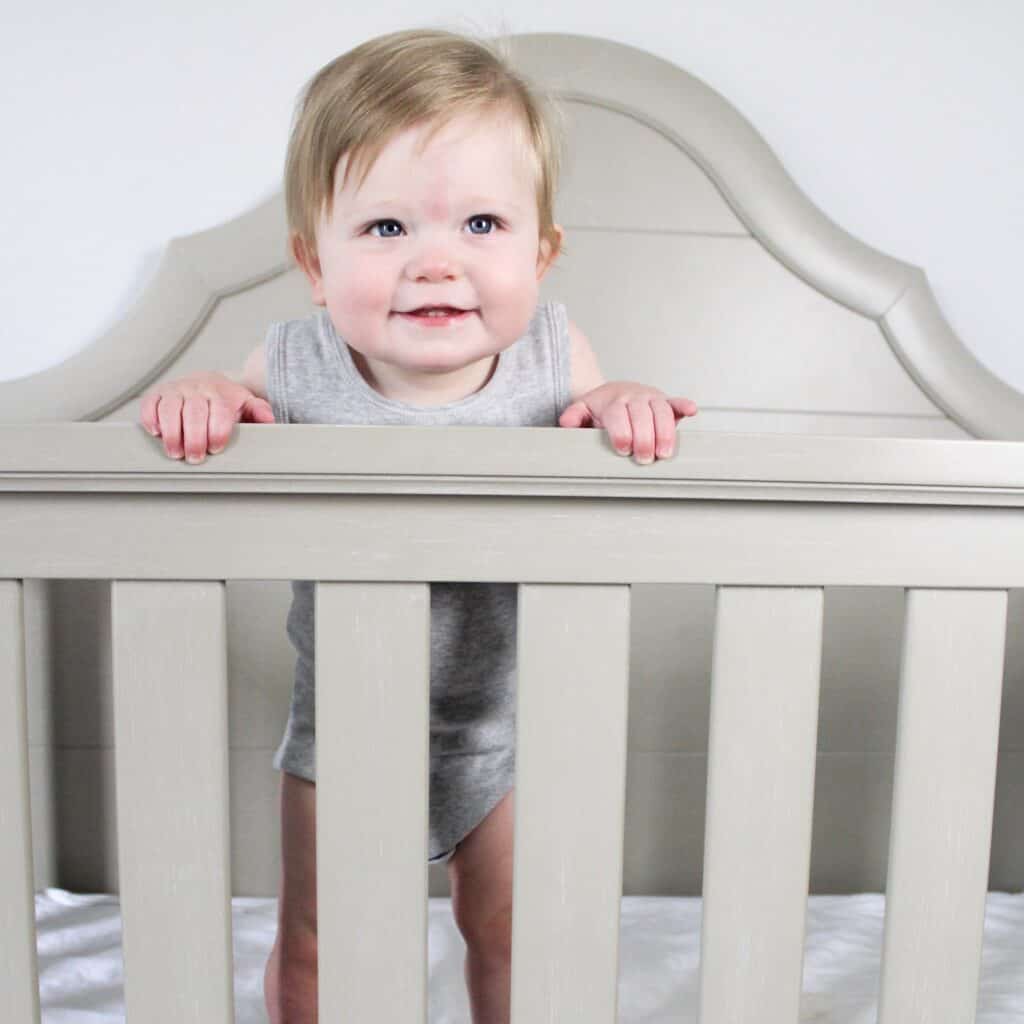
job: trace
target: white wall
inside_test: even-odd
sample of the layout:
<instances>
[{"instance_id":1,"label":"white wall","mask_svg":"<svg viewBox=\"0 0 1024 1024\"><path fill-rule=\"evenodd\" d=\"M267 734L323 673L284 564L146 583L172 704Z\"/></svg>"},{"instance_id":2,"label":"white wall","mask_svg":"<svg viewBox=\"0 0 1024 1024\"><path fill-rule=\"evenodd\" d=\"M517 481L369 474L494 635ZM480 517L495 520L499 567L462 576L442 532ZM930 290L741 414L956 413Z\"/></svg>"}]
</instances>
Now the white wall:
<instances>
[{"instance_id":1,"label":"white wall","mask_svg":"<svg viewBox=\"0 0 1024 1024\"><path fill-rule=\"evenodd\" d=\"M304 81L327 60L374 34L419 25L494 32L562 31L607 37L654 52L706 80L753 122L812 201L844 229L882 251L925 268L941 306L967 346L991 370L1024 392L1024 350L1018 296L1024 260L1024 61L1024 3L1014 0L708 0L635 0L602 8L580 0L555 8L546 0L424 6L404 0L367 5L307 0L299 6L253 0L234 7L184 0L131 4L42 0L4 15L0 59L0 122L3 243L0 252L0 380L26 376L60 362L89 344L122 316L144 289L169 238L216 226L278 190L293 102ZM586 310L572 315L586 329Z\"/></svg>"}]
</instances>

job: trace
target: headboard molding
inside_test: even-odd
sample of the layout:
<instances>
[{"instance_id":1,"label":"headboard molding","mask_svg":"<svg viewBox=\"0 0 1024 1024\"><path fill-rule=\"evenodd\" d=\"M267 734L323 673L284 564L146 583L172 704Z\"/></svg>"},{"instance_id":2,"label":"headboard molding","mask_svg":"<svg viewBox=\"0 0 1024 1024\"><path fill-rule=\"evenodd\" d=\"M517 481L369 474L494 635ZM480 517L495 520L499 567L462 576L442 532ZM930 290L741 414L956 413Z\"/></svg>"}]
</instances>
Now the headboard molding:
<instances>
[{"instance_id":1,"label":"headboard molding","mask_svg":"<svg viewBox=\"0 0 1024 1024\"><path fill-rule=\"evenodd\" d=\"M1024 440L1024 396L987 370L962 343L940 311L922 269L876 251L845 232L817 209L795 184L762 137L734 107L703 82L669 62L626 44L582 35L538 33L510 37L515 64L563 101L580 101L624 114L661 134L698 164L751 235L787 269L825 296L876 322L897 359L928 398L965 430L980 438ZM0 383L0 408L5 421L96 420L141 392L183 352L221 299L285 273L290 268L282 197L277 194L250 211L216 228L172 240L147 291L124 319L86 349L57 366L28 377Z\"/></svg>"},{"instance_id":2,"label":"headboard molding","mask_svg":"<svg viewBox=\"0 0 1024 1024\"><path fill-rule=\"evenodd\" d=\"M289 268L286 246L286 221L282 200L277 194L251 210L215 228L170 240L148 288L128 314L103 336L62 363L28 377L0 382L0 419L22 421L58 420L95 421L148 387L189 345L220 300L285 273Z\"/></svg>"}]
</instances>

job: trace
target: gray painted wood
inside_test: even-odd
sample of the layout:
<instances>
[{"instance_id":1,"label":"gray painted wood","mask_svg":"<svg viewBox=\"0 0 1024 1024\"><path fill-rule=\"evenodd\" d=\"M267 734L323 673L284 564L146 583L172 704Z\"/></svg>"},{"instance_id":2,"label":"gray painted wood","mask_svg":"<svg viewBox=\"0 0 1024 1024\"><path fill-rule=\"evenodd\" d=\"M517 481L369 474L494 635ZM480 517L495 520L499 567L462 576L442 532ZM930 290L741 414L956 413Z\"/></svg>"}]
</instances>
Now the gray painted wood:
<instances>
[{"instance_id":1,"label":"gray painted wood","mask_svg":"<svg viewBox=\"0 0 1024 1024\"><path fill-rule=\"evenodd\" d=\"M518 670L512 978L512 1024L551 1020L571 1024L614 1024L617 1018L618 943L622 870L629 642L629 588L527 584L519 587Z\"/></svg>"},{"instance_id":2,"label":"gray painted wood","mask_svg":"<svg viewBox=\"0 0 1024 1024\"><path fill-rule=\"evenodd\" d=\"M623 894L699 895L701 887L710 670L715 587L705 584L632 586L629 736ZM825 589L825 621L811 881L812 892L883 891L885 887L904 597L903 588L838 587ZM65 592L55 607L54 631L48 638L63 678L55 700L63 735L55 751L30 747L33 800L33 844L39 856L37 801L47 790L39 769L53 760L56 814L63 842L48 852L55 859L60 850L62 883L44 881L37 864L36 885L62 884L79 891L117 892L111 707L106 663L97 654L109 645L109 623L77 614L89 610L96 581L40 581ZM289 703L294 653L279 637L291 589L286 581L240 581L227 584L231 723L232 880L235 895L272 895L280 879L278 775L270 759L283 731ZM1019 851L1024 848L1024 798L1019 750L1024 730L1024 627L1024 591L1011 591L1001 744L989 886L1010 891L1024 887ZM431 896L448 895L444 866L431 867ZM251 606L259 596L272 597L266 609ZM72 618L71 636L59 628L65 615ZM26 629L30 617L26 583Z\"/></svg>"},{"instance_id":3,"label":"gray painted wood","mask_svg":"<svg viewBox=\"0 0 1024 1024\"><path fill-rule=\"evenodd\" d=\"M224 586L222 582L116 581L112 585L113 645L118 844L127 1019L156 1024L202 1024L233 1019L233 974L229 866L227 713Z\"/></svg>"},{"instance_id":4,"label":"gray painted wood","mask_svg":"<svg viewBox=\"0 0 1024 1024\"><path fill-rule=\"evenodd\" d=\"M40 1020L34 908L28 746L28 728L24 647L24 614L21 580L0 578L0 876L3 880L4 897L0 902L0 992L4 993L4 1011L10 1019L31 1024Z\"/></svg>"},{"instance_id":5,"label":"gray painted wood","mask_svg":"<svg viewBox=\"0 0 1024 1024\"><path fill-rule=\"evenodd\" d=\"M365 584L316 583L317 889L319 1008L320 1020L405 1022L426 1021L427 965L427 813L429 785L429 590L424 584L381 583Z\"/></svg>"},{"instance_id":6,"label":"gray painted wood","mask_svg":"<svg viewBox=\"0 0 1024 1024\"><path fill-rule=\"evenodd\" d=\"M899 716L879 1022L885 1024L913 1021L973 1021L976 1010L993 802L1008 595L998 590L952 591L908 590Z\"/></svg>"},{"instance_id":7,"label":"gray painted wood","mask_svg":"<svg viewBox=\"0 0 1024 1024\"><path fill-rule=\"evenodd\" d=\"M820 589L721 587L718 591L712 684L701 955L700 1024L791 1024L798 1019L810 850L824 595Z\"/></svg>"},{"instance_id":8,"label":"gray painted wood","mask_svg":"<svg viewBox=\"0 0 1024 1024\"><path fill-rule=\"evenodd\" d=\"M185 492L393 493L594 494L627 497L680 495L726 497L743 487L751 498L771 493L770 484L785 483L790 494L800 484L810 501L825 491L843 500L910 501L924 488L929 502L940 491L970 502L973 488L982 488L984 504L992 504L998 489L1024 504L1024 446L1016 442L767 434L734 434L699 430L699 416L679 424L675 457L644 466L615 453L603 431L542 428L356 426L352 425L243 425L224 453L195 466L164 457L162 446L139 426L114 423L17 425L0 423L0 491Z\"/></svg>"},{"instance_id":9,"label":"gray painted wood","mask_svg":"<svg viewBox=\"0 0 1024 1024\"><path fill-rule=\"evenodd\" d=\"M567 250L541 284L541 297L564 302L570 317L588 334L607 379L640 379L694 399L702 409L781 411L828 414L941 416L940 409L923 392L896 357L873 319L851 315L850 310L809 288L751 238L622 231L574 231L569 224ZM801 392L794 391L795 379L809 382ZM610 191L605 201L615 205Z\"/></svg>"},{"instance_id":10,"label":"gray painted wood","mask_svg":"<svg viewBox=\"0 0 1024 1024\"><path fill-rule=\"evenodd\" d=\"M908 367L922 390L940 408L948 412L969 432L979 437L998 437L1023 440L1020 421L1021 393L987 371L979 376L979 362L956 338L952 329L939 310L925 274L918 270L905 291L885 314L880 324L897 358ZM977 402L977 396L984 392L984 403Z\"/></svg>"},{"instance_id":11,"label":"gray painted wood","mask_svg":"<svg viewBox=\"0 0 1024 1024\"><path fill-rule=\"evenodd\" d=\"M79 420L100 419L158 377L191 344L222 299L273 279L287 270L288 258L284 241L284 209L279 197L255 206L251 216L238 217L214 228L169 241L154 278L161 285L147 288L133 308L99 340L56 366L13 382L0 382L0 404L6 418L37 420L53 418ZM34 403L38 413L29 411Z\"/></svg>"},{"instance_id":12,"label":"gray painted wood","mask_svg":"<svg viewBox=\"0 0 1024 1024\"><path fill-rule=\"evenodd\" d=\"M603 501L598 498L510 498L371 495L319 497L247 494L243 517L235 495L106 495L102 501L84 494L16 495L0 501L0 564L19 577L217 578L448 581L619 583L711 583L778 586L1024 587L1024 517L1017 508L928 505L695 500Z\"/></svg>"},{"instance_id":13,"label":"gray painted wood","mask_svg":"<svg viewBox=\"0 0 1024 1024\"><path fill-rule=\"evenodd\" d=\"M797 187L756 129L709 86L681 69L638 48L599 38L542 33L511 37L518 66L564 98L578 98L628 115L656 130L693 158L703 169L747 230L792 273L834 300L879 322L909 286L924 279L923 271L872 249L842 230L815 207ZM944 319L927 289L902 323L888 322L884 330L889 339L911 319L925 330L939 320L944 329L927 335L932 360L961 366L969 383L941 397L940 406L983 437L1024 437L1024 397L996 377L966 350ZM925 390L933 388L936 376L919 375L913 362L906 368ZM965 406L960 399L968 392L974 397Z\"/></svg>"},{"instance_id":14,"label":"gray painted wood","mask_svg":"<svg viewBox=\"0 0 1024 1024\"><path fill-rule=\"evenodd\" d=\"M52 637L51 601L52 581L22 580L22 591L28 719L28 740L34 882L36 891L57 885L58 838L53 770L56 729L54 707L55 661L57 652Z\"/></svg>"},{"instance_id":15,"label":"gray painted wood","mask_svg":"<svg viewBox=\"0 0 1024 1024\"><path fill-rule=\"evenodd\" d=\"M669 233L721 237L750 238L748 231L699 164L659 131L629 113L580 99L567 99L561 104L565 115L566 142L562 174L557 197L557 219L568 228L574 243L583 231L644 232L647 237ZM615 160L608 159L610 139L615 139ZM618 200L609 205L608 196L613 194ZM575 258L575 244L566 249Z\"/></svg>"}]
</instances>

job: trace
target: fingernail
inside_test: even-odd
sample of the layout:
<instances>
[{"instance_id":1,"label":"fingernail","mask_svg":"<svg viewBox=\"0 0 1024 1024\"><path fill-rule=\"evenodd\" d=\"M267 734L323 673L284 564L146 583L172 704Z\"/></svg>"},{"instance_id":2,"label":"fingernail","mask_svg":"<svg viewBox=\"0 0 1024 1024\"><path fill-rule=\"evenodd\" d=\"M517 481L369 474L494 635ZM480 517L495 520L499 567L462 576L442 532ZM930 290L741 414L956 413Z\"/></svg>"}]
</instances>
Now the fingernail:
<instances>
[{"instance_id":1,"label":"fingernail","mask_svg":"<svg viewBox=\"0 0 1024 1024\"><path fill-rule=\"evenodd\" d=\"M192 464L199 464L202 460L201 456L190 455L186 457L187 461Z\"/></svg>"},{"instance_id":2,"label":"fingernail","mask_svg":"<svg viewBox=\"0 0 1024 1024\"><path fill-rule=\"evenodd\" d=\"M217 447L215 448L210 448L209 450L210 454L217 454L223 451L223 447Z\"/></svg>"}]
</instances>

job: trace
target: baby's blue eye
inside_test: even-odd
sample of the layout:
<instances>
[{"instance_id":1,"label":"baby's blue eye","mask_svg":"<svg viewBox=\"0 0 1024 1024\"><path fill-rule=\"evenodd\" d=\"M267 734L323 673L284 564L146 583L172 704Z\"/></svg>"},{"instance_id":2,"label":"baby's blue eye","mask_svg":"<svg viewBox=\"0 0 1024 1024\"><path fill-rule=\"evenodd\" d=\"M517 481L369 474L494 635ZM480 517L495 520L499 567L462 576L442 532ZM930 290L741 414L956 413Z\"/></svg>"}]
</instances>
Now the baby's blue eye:
<instances>
[{"instance_id":1,"label":"baby's blue eye","mask_svg":"<svg viewBox=\"0 0 1024 1024\"><path fill-rule=\"evenodd\" d=\"M489 231L483 231L477 232L472 229L473 224L482 222L486 222L496 226L496 218L492 215L474 215L469 221L471 228L471 233L476 234L485 234L492 233Z\"/></svg>"},{"instance_id":2,"label":"baby's blue eye","mask_svg":"<svg viewBox=\"0 0 1024 1024\"><path fill-rule=\"evenodd\" d=\"M374 222L369 229L373 234L373 229L381 225L396 225L401 228L401 226L398 221L391 219L387 219ZM380 235L376 237L392 238L397 236L396 234L387 233Z\"/></svg>"},{"instance_id":3,"label":"baby's blue eye","mask_svg":"<svg viewBox=\"0 0 1024 1024\"><path fill-rule=\"evenodd\" d=\"M392 219L383 219L372 223L368 228L369 232L380 238L397 238L403 229L399 221ZM477 235L485 235L494 232L488 228L497 228L499 220L495 215L485 214L480 214L469 217L470 233ZM392 226L397 227L399 232L384 230L385 227L389 228ZM484 225L484 229L477 231L474 226ZM382 229L380 233L375 231L378 227Z\"/></svg>"}]
</instances>

